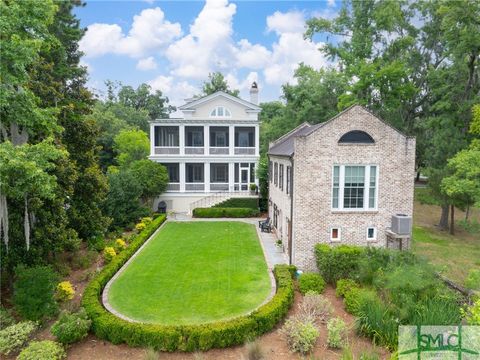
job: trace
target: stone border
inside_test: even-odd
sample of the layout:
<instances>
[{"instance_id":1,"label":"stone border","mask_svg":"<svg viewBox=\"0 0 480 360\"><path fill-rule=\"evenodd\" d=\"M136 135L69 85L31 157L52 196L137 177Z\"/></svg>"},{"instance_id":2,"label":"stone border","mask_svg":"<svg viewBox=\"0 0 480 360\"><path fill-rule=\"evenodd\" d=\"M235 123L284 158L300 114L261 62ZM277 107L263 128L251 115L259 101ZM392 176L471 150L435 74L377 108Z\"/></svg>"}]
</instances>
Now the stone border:
<instances>
[{"instance_id":1,"label":"stone border","mask_svg":"<svg viewBox=\"0 0 480 360\"><path fill-rule=\"evenodd\" d=\"M271 289L270 293L264 301L254 309L246 313L237 315L233 317L224 318L214 321L206 322L201 324L209 324L231 320L243 316L248 316L270 301L276 293L276 281L273 272L273 268L270 263L267 256L266 251L263 245L259 231L255 224L239 219L221 218L213 220L208 219L188 220L170 220L167 218L129 259L124 264L107 283L104 288L102 294L102 302L104 306L109 312L122 319L134 323L150 324L163 325L158 323L148 323L130 318L114 309L108 300L108 292L112 284L125 270L128 266L138 255L149 242L153 239L166 223L171 222L187 222L210 221L232 221L241 222L255 226L257 237L263 252L264 258L267 265L267 270L271 284Z\"/></svg>"}]
</instances>

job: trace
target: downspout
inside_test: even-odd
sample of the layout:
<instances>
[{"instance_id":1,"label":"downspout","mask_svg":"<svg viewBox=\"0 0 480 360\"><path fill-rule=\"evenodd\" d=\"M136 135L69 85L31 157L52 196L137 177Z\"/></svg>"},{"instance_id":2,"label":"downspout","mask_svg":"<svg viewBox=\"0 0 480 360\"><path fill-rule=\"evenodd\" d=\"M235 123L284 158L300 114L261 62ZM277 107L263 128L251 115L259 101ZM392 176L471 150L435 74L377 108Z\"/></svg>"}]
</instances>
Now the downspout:
<instances>
[{"instance_id":1,"label":"downspout","mask_svg":"<svg viewBox=\"0 0 480 360\"><path fill-rule=\"evenodd\" d=\"M292 265L293 261L292 262L293 256L293 247L294 247L293 243L294 239L293 234L293 215L294 189L294 163L293 156L290 157L291 162L290 181L290 191L291 201L290 212L290 234L289 234L291 238L289 249L289 265Z\"/></svg>"}]
</instances>

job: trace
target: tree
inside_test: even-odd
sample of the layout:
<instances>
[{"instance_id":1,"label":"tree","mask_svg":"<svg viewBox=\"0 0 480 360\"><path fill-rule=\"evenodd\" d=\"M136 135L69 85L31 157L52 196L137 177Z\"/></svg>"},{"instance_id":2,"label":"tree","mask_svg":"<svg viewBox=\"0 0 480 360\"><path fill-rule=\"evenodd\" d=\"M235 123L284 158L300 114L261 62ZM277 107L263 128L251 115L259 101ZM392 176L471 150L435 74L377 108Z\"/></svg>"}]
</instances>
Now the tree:
<instances>
[{"instance_id":1,"label":"tree","mask_svg":"<svg viewBox=\"0 0 480 360\"><path fill-rule=\"evenodd\" d=\"M146 159L132 162L130 166L129 171L133 174L137 181L141 186L142 190L141 197L144 203L148 204L151 208L153 198L161 194L166 190L169 180L167 169L162 165L156 162Z\"/></svg>"},{"instance_id":2,"label":"tree","mask_svg":"<svg viewBox=\"0 0 480 360\"><path fill-rule=\"evenodd\" d=\"M118 164L123 167L127 167L134 161L145 159L148 155L150 151L150 145L148 137L146 133L140 130L123 130L114 138L114 149L118 154L116 158Z\"/></svg>"},{"instance_id":3,"label":"tree","mask_svg":"<svg viewBox=\"0 0 480 360\"><path fill-rule=\"evenodd\" d=\"M209 73L208 80L203 83L202 90L202 94L199 96L206 96L214 93L218 91L222 91L234 96L239 97L239 89L231 89L227 83L222 73L219 72Z\"/></svg>"}]
</instances>

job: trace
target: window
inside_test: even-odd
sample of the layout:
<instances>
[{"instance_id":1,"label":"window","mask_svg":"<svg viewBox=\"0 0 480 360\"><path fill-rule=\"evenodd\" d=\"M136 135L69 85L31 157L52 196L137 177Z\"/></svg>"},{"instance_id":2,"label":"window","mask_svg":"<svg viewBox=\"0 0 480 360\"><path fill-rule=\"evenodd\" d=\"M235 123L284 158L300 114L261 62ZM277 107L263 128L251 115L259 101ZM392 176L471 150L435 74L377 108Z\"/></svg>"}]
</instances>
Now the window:
<instances>
[{"instance_id":1,"label":"window","mask_svg":"<svg viewBox=\"0 0 480 360\"><path fill-rule=\"evenodd\" d=\"M163 163L165 164L161 164L166 167L169 177L169 182L172 183L179 183L179 164L177 163Z\"/></svg>"},{"instance_id":2,"label":"window","mask_svg":"<svg viewBox=\"0 0 480 360\"><path fill-rule=\"evenodd\" d=\"M274 164L274 184L277 185L278 183L278 164L276 161Z\"/></svg>"},{"instance_id":3,"label":"window","mask_svg":"<svg viewBox=\"0 0 480 360\"><path fill-rule=\"evenodd\" d=\"M272 168L273 166L272 161L269 161L268 174L269 178L269 182L272 182L273 180L273 173Z\"/></svg>"},{"instance_id":4,"label":"window","mask_svg":"<svg viewBox=\"0 0 480 360\"><path fill-rule=\"evenodd\" d=\"M280 190L284 191L283 190L283 180L284 174L283 169L284 171L284 166L285 165L281 164L279 166L279 186Z\"/></svg>"},{"instance_id":5,"label":"window","mask_svg":"<svg viewBox=\"0 0 480 360\"><path fill-rule=\"evenodd\" d=\"M339 143L351 143L356 144L363 143L365 144L374 143L374 139L367 133L363 131L358 130L354 130L346 133L340 138Z\"/></svg>"},{"instance_id":6,"label":"window","mask_svg":"<svg viewBox=\"0 0 480 360\"><path fill-rule=\"evenodd\" d=\"M254 147L255 145L255 128L253 127L235 127L235 147Z\"/></svg>"},{"instance_id":7,"label":"window","mask_svg":"<svg viewBox=\"0 0 480 360\"><path fill-rule=\"evenodd\" d=\"M213 183L228 183L228 164L226 163L211 163L210 166L210 181Z\"/></svg>"},{"instance_id":8,"label":"window","mask_svg":"<svg viewBox=\"0 0 480 360\"><path fill-rule=\"evenodd\" d=\"M276 229L278 226L278 209L276 204L274 204L273 211L273 224Z\"/></svg>"},{"instance_id":9,"label":"window","mask_svg":"<svg viewBox=\"0 0 480 360\"><path fill-rule=\"evenodd\" d=\"M185 129L185 136L186 146L201 147L205 146L204 145L204 131L203 127L196 127L186 126Z\"/></svg>"},{"instance_id":10,"label":"window","mask_svg":"<svg viewBox=\"0 0 480 360\"><path fill-rule=\"evenodd\" d=\"M367 230L367 240L376 240L376 228L374 227L368 227Z\"/></svg>"},{"instance_id":11,"label":"window","mask_svg":"<svg viewBox=\"0 0 480 360\"><path fill-rule=\"evenodd\" d=\"M228 147L229 145L229 128L227 127L210 127L210 146L213 147Z\"/></svg>"},{"instance_id":12,"label":"window","mask_svg":"<svg viewBox=\"0 0 480 360\"><path fill-rule=\"evenodd\" d=\"M179 147L179 128L176 126L155 126L155 146L162 147Z\"/></svg>"},{"instance_id":13,"label":"window","mask_svg":"<svg viewBox=\"0 0 480 360\"><path fill-rule=\"evenodd\" d=\"M374 210L377 206L377 188L378 167L374 165L336 165L333 167L332 186L332 208L340 210Z\"/></svg>"},{"instance_id":14,"label":"window","mask_svg":"<svg viewBox=\"0 0 480 360\"><path fill-rule=\"evenodd\" d=\"M288 166L286 168L286 193L289 194L290 194L291 190L290 191L291 183L291 168L292 167Z\"/></svg>"},{"instance_id":15,"label":"window","mask_svg":"<svg viewBox=\"0 0 480 360\"><path fill-rule=\"evenodd\" d=\"M341 237L341 229L339 228L331 228L330 231L330 240L333 241L340 241Z\"/></svg>"},{"instance_id":16,"label":"window","mask_svg":"<svg viewBox=\"0 0 480 360\"><path fill-rule=\"evenodd\" d=\"M202 163L187 163L186 165L185 163L186 169L186 183L203 183L204 181L204 164Z\"/></svg>"},{"instance_id":17,"label":"window","mask_svg":"<svg viewBox=\"0 0 480 360\"><path fill-rule=\"evenodd\" d=\"M255 183L255 163L250 163L250 183Z\"/></svg>"},{"instance_id":18,"label":"window","mask_svg":"<svg viewBox=\"0 0 480 360\"><path fill-rule=\"evenodd\" d=\"M218 106L212 110L210 114L210 117L231 117L231 113L229 109L223 106Z\"/></svg>"}]
</instances>

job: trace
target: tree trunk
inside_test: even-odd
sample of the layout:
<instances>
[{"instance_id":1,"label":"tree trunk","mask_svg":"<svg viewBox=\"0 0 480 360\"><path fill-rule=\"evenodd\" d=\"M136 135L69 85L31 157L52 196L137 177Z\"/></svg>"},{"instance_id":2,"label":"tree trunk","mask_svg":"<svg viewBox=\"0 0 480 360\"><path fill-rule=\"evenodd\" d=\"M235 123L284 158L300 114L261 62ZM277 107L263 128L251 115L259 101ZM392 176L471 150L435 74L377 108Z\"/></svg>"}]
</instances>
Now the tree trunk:
<instances>
[{"instance_id":1,"label":"tree trunk","mask_svg":"<svg viewBox=\"0 0 480 360\"><path fill-rule=\"evenodd\" d=\"M442 208L441 216L439 224L439 228L442 230L447 230L448 228L448 223L449 209L449 205L443 205Z\"/></svg>"},{"instance_id":2,"label":"tree trunk","mask_svg":"<svg viewBox=\"0 0 480 360\"><path fill-rule=\"evenodd\" d=\"M416 178L416 182L419 182L420 178L420 171L417 171Z\"/></svg>"},{"instance_id":3,"label":"tree trunk","mask_svg":"<svg viewBox=\"0 0 480 360\"><path fill-rule=\"evenodd\" d=\"M455 224L454 217L454 209L455 209L454 205L451 205L451 209L450 216L451 217L450 224L450 234L453 235L454 235L454 228Z\"/></svg>"},{"instance_id":4,"label":"tree trunk","mask_svg":"<svg viewBox=\"0 0 480 360\"><path fill-rule=\"evenodd\" d=\"M466 206L465 217L465 221L467 222L469 221L470 211L470 204L467 204Z\"/></svg>"}]
</instances>

